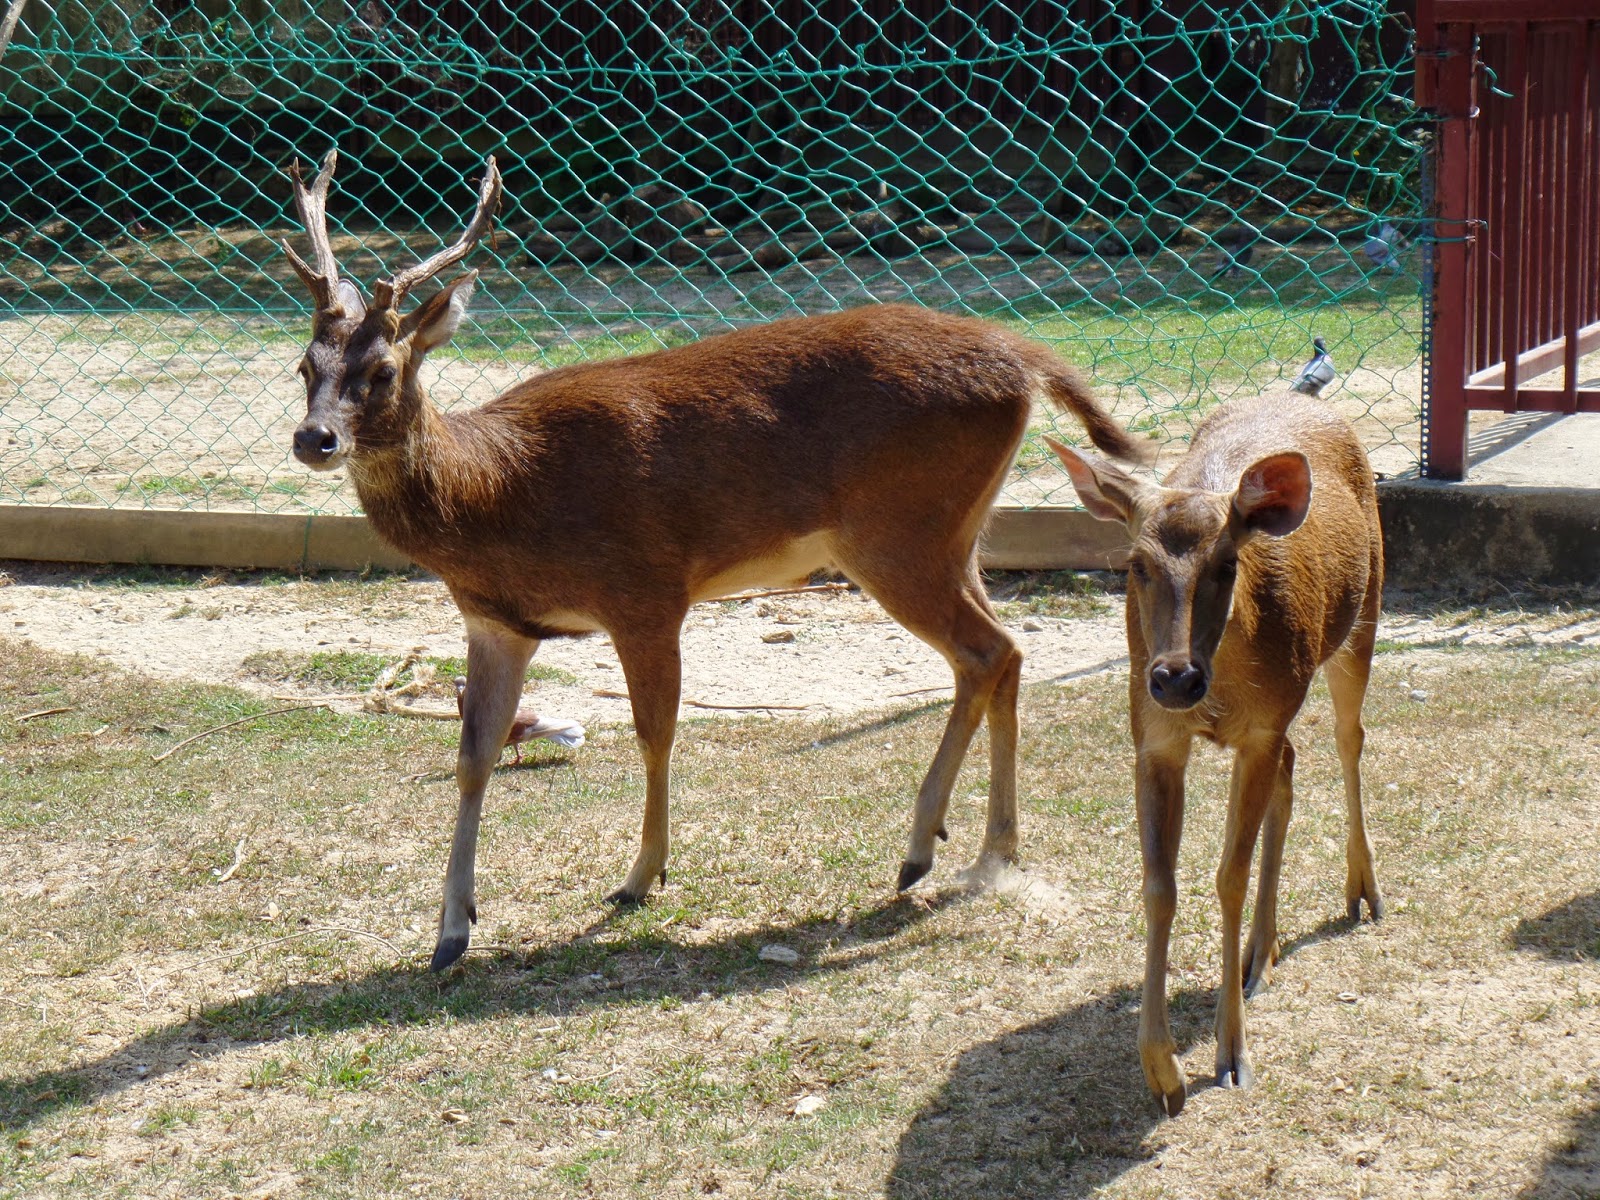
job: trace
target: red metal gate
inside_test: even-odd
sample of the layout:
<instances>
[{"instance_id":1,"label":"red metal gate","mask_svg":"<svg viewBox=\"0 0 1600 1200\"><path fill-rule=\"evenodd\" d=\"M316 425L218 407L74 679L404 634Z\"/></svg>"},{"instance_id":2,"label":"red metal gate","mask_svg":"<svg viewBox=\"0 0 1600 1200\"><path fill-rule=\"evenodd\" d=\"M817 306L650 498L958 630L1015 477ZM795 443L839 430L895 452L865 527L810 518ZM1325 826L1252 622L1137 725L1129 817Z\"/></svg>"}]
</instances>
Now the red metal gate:
<instances>
[{"instance_id":1,"label":"red metal gate","mask_svg":"<svg viewBox=\"0 0 1600 1200\"><path fill-rule=\"evenodd\" d=\"M1423 387L1423 474L1445 480L1465 477L1468 410L1600 412L1600 387L1582 382L1577 360L1600 346L1600 0L1417 0L1417 102L1439 120L1430 169L1433 250ZM1560 369L1559 387L1537 378Z\"/></svg>"}]
</instances>

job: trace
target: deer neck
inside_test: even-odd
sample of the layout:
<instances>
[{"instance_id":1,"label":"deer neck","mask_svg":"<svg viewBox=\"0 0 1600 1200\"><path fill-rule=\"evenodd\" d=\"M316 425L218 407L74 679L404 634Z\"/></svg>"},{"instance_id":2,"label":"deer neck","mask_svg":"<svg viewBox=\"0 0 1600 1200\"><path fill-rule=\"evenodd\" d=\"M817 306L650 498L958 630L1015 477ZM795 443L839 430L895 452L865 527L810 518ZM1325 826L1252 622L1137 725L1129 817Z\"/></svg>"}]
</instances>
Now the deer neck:
<instances>
[{"instance_id":1,"label":"deer neck","mask_svg":"<svg viewBox=\"0 0 1600 1200\"><path fill-rule=\"evenodd\" d=\"M422 555L437 549L442 535L457 537L476 524L499 503L508 478L507 467L515 431L479 410L448 417L435 408L418 385L407 398L409 412L396 439L352 456L349 470L364 511L381 537L423 562Z\"/></svg>"}]
</instances>

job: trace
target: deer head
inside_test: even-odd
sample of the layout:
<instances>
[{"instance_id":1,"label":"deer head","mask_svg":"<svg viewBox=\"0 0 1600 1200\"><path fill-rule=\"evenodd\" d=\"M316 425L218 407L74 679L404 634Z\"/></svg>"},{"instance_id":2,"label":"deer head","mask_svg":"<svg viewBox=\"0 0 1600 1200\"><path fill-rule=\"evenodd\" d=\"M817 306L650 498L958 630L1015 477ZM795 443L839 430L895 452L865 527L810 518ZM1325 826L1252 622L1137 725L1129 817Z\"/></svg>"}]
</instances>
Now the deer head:
<instances>
[{"instance_id":1,"label":"deer head","mask_svg":"<svg viewBox=\"0 0 1600 1200\"><path fill-rule=\"evenodd\" d=\"M1098 519L1123 522L1132 540L1128 578L1129 600L1135 605L1148 655L1147 684L1151 697L1166 709L1183 710L1199 704L1209 691L1213 659L1229 619L1239 569L1241 548L1258 535L1282 537L1299 528L1309 508L1312 485L1309 461L1297 450L1264 456L1243 472L1233 493L1156 486L1049 438L1045 438L1064 465L1084 506Z\"/></svg>"},{"instance_id":2,"label":"deer head","mask_svg":"<svg viewBox=\"0 0 1600 1200\"><path fill-rule=\"evenodd\" d=\"M311 292L315 305L312 340L298 368L307 388L307 415L293 436L294 457L312 469L331 470L358 453L401 446L422 401L416 372L428 351L448 341L460 325L477 279L477 271L466 273L403 317L399 307L411 288L463 258L489 229L501 194L501 179L493 157L488 158L475 213L457 243L375 285L370 305L356 285L339 277L327 226L326 199L338 152L330 150L310 188L304 186L297 161L289 169L298 210L311 242L316 268L309 266L285 239L282 245L293 267Z\"/></svg>"}]
</instances>

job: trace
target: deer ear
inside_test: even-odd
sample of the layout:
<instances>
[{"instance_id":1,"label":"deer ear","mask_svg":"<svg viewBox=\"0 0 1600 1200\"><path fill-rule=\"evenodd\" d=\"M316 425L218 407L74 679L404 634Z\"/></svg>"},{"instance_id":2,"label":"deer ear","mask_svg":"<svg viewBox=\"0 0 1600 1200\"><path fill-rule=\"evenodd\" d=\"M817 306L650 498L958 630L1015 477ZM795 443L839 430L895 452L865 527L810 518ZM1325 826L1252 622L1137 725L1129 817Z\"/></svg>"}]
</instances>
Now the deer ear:
<instances>
[{"instance_id":1,"label":"deer ear","mask_svg":"<svg viewBox=\"0 0 1600 1200\"><path fill-rule=\"evenodd\" d=\"M1100 520L1132 524L1138 495L1145 485L1119 468L1078 452L1045 434L1044 440L1062 462L1080 499L1089 513Z\"/></svg>"},{"instance_id":2,"label":"deer ear","mask_svg":"<svg viewBox=\"0 0 1600 1200\"><path fill-rule=\"evenodd\" d=\"M1291 533L1300 527L1307 513L1312 492L1312 482L1309 462L1300 451L1289 451L1268 456L1256 462L1243 473L1233 499L1232 506L1235 517L1245 530L1280 537Z\"/></svg>"},{"instance_id":3,"label":"deer ear","mask_svg":"<svg viewBox=\"0 0 1600 1200\"><path fill-rule=\"evenodd\" d=\"M341 278L337 282L335 301L343 309L345 316L359 322L365 315L367 307L359 287L347 279Z\"/></svg>"},{"instance_id":4,"label":"deer ear","mask_svg":"<svg viewBox=\"0 0 1600 1200\"><path fill-rule=\"evenodd\" d=\"M478 271L469 272L424 302L401 322L400 339L413 338L413 348L420 353L425 353L449 341L461 325L478 277Z\"/></svg>"}]
</instances>

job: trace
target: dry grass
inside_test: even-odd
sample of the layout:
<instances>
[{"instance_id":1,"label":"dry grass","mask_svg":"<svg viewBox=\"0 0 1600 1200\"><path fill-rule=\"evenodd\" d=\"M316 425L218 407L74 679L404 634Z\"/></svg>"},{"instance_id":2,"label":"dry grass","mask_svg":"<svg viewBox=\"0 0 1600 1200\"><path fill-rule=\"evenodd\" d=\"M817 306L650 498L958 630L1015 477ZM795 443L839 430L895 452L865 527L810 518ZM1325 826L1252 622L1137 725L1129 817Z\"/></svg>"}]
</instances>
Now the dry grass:
<instances>
[{"instance_id":1,"label":"dry grass","mask_svg":"<svg viewBox=\"0 0 1600 1200\"><path fill-rule=\"evenodd\" d=\"M1179 1120L1162 1122L1144 1091L1134 1044L1142 939L1121 678L1102 677L1026 695L1023 775L1027 887L968 896L953 881L981 830L982 752L964 775L932 887L905 899L891 894L914 790L945 714L937 704L852 723L686 720L679 739L672 884L644 909L613 914L599 902L630 862L640 811L640 772L627 728L603 728L573 757L548 752L495 778L481 853L479 949L444 979L425 973L451 811L451 727L310 711L240 726L152 767L150 756L186 735L269 704L220 689L171 687L0 642L0 1196L510 1196L1263 1197L1267 1196L1600 1196L1600 654L1576 649L1399 650L1379 656L1368 714L1370 815L1392 917L1352 930L1342 919L1342 809L1325 696L1319 693L1300 723L1301 780L1281 918L1290 953L1247 1016L1260 1084L1244 1094L1206 1088L1218 947L1212 888L1226 760L1202 752L1193 772L1174 952L1174 1024L1195 1093ZM799 953L792 967L758 957L775 942ZM73 711L17 724L15 715L69 705Z\"/></svg>"}]
</instances>

